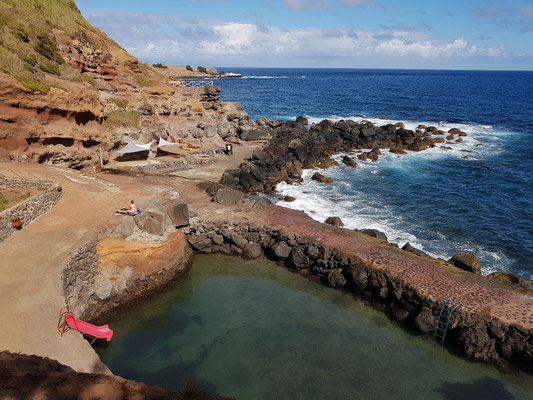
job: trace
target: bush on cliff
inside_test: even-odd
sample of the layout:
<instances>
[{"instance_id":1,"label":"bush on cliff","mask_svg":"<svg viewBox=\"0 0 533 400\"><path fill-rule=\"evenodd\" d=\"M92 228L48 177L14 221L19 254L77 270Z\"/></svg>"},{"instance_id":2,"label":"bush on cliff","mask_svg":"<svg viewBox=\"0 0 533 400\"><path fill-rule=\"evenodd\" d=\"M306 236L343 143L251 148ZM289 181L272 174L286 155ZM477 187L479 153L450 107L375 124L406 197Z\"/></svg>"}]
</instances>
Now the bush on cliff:
<instances>
[{"instance_id":1,"label":"bush on cliff","mask_svg":"<svg viewBox=\"0 0 533 400\"><path fill-rule=\"evenodd\" d=\"M198 65L197 70L202 73L207 73L207 69L205 67L199 66Z\"/></svg>"},{"instance_id":2,"label":"bush on cliff","mask_svg":"<svg viewBox=\"0 0 533 400\"><path fill-rule=\"evenodd\" d=\"M22 26L18 26L13 32L14 35L20 40L25 43L28 43L29 41L29 34L26 29Z\"/></svg>"},{"instance_id":3,"label":"bush on cliff","mask_svg":"<svg viewBox=\"0 0 533 400\"><path fill-rule=\"evenodd\" d=\"M43 72L58 76L62 75L61 74L61 72L59 69L57 65L51 64L42 64L44 65L40 65L39 67Z\"/></svg>"},{"instance_id":4,"label":"bush on cliff","mask_svg":"<svg viewBox=\"0 0 533 400\"><path fill-rule=\"evenodd\" d=\"M193 71L193 69L190 65L186 65L186 70L191 71Z\"/></svg>"},{"instance_id":5,"label":"bush on cliff","mask_svg":"<svg viewBox=\"0 0 533 400\"><path fill-rule=\"evenodd\" d=\"M141 115L139 112L119 110L120 111L114 111L109 114L106 119L104 123L107 126L112 126L137 127L137 129L140 125L140 119Z\"/></svg>"},{"instance_id":6,"label":"bush on cliff","mask_svg":"<svg viewBox=\"0 0 533 400\"><path fill-rule=\"evenodd\" d=\"M51 38L48 34L44 33L39 33L37 36L38 43L34 46L34 50L49 60L57 62L58 64L62 64L64 62L62 58L57 49L57 46L55 40Z\"/></svg>"},{"instance_id":7,"label":"bush on cliff","mask_svg":"<svg viewBox=\"0 0 533 400\"><path fill-rule=\"evenodd\" d=\"M158 68L163 68L161 69L169 68L167 66L162 64L163 63L155 63L157 64L152 64L153 67Z\"/></svg>"}]
</instances>

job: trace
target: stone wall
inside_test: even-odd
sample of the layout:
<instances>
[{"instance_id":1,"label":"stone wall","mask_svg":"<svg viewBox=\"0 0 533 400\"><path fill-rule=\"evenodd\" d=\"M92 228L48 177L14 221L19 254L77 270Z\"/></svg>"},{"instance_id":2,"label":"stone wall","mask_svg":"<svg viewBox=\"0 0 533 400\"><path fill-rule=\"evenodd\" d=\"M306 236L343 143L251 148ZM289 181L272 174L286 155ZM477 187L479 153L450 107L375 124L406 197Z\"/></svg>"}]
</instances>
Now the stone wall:
<instances>
[{"instance_id":1,"label":"stone wall","mask_svg":"<svg viewBox=\"0 0 533 400\"><path fill-rule=\"evenodd\" d=\"M220 253L228 255L237 255L251 259L263 255L298 271L307 276L317 277L330 286L356 293L387 311L393 318L426 334L432 334L440 309L442 299L436 301L431 299L421 297L415 288L407 286L405 282L393 279L387 274L374 268L362 260L355 257L345 258L338 249L325 247L309 240L305 237L286 233L275 227L229 222L213 222L191 221L191 226L185 230L189 237L189 243L197 253ZM533 369L533 335L517 326L509 326L495 319L458 310L452 316L446 338L447 343L457 347L468 357L480 361L488 362L504 358L525 365L527 369Z\"/></svg>"},{"instance_id":2,"label":"stone wall","mask_svg":"<svg viewBox=\"0 0 533 400\"><path fill-rule=\"evenodd\" d=\"M12 234L16 232L16 229L11 226L11 218L16 217L20 217L24 228L53 207L63 197L63 192L58 190L58 186L50 185L43 185L40 187L46 187L47 190L31 197L7 209L0 213L0 242L4 240ZM24 182L12 182L12 185L6 187L30 187L25 185ZM31 185L35 186L35 182Z\"/></svg>"}]
</instances>

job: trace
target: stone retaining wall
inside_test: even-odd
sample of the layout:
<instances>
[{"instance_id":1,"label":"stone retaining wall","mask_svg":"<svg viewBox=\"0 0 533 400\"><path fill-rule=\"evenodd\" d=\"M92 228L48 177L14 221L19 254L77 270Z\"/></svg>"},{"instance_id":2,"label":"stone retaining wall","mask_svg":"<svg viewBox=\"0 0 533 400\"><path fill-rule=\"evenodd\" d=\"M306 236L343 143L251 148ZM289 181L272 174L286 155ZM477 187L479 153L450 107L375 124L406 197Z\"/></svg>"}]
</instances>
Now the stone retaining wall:
<instances>
[{"instance_id":1,"label":"stone retaining wall","mask_svg":"<svg viewBox=\"0 0 533 400\"><path fill-rule=\"evenodd\" d=\"M16 229L11 226L11 218L16 217L20 217L24 228L53 207L63 197L63 192L57 190L58 186L52 185L40 185L45 188L46 186L47 190L31 197L7 209L0 213L0 242L6 239L12 234L16 232ZM14 185L22 185L25 183L16 183L15 181ZM28 186L8 186L11 187L30 187ZM35 182L31 184L35 187Z\"/></svg>"},{"instance_id":2,"label":"stone retaining wall","mask_svg":"<svg viewBox=\"0 0 533 400\"><path fill-rule=\"evenodd\" d=\"M248 259L256 258L263 254L269 259L280 262L307 275L311 274L332 287L345 289L358 294L385 309L393 318L426 334L432 334L440 309L442 299L436 301L420 297L416 289L408 286L404 282L396 280L356 257L344 258L337 248L328 248L309 240L305 237L286 233L275 227L231 222L213 222L192 221L190 227L184 230L189 236L189 243L197 253L220 253L228 255L238 255ZM509 326L495 319L488 319L480 315L464 312L459 308L452 316L446 338L447 343L458 347L467 357L480 361L490 362L503 358L522 364L529 370L533 370L533 334L513 325Z\"/></svg>"},{"instance_id":3,"label":"stone retaining wall","mask_svg":"<svg viewBox=\"0 0 533 400\"><path fill-rule=\"evenodd\" d=\"M97 245L103 235L99 235L84 245L74 254L68 260L63 271L63 286L66 303L72 313L78 318L94 323L100 322L121 311L124 307L143 299L163 289L184 274L192 262L192 252L183 238L187 248L184 253L177 254L175 258L167 261L163 267L148 274L143 273L139 274L135 265L127 266L123 268L118 266L102 267L97 252Z\"/></svg>"}]
</instances>

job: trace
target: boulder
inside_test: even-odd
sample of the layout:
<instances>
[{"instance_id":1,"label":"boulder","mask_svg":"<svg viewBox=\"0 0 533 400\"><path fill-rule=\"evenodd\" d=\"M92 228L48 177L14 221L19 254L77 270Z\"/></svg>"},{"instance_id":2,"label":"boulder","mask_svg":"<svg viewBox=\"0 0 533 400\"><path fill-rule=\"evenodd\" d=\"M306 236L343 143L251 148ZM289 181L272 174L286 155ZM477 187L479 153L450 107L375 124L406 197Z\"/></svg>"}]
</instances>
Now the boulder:
<instances>
[{"instance_id":1,"label":"boulder","mask_svg":"<svg viewBox=\"0 0 533 400\"><path fill-rule=\"evenodd\" d=\"M196 251L200 252L204 252L211 253L212 239L207 236L207 234L200 234L198 235L189 236L188 241L192 248Z\"/></svg>"},{"instance_id":2,"label":"boulder","mask_svg":"<svg viewBox=\"0 0 533 400\"><path fill-rule=\"evenodd\" d=\"M349 167L354 168L356 168L358 165L352 158L345 155L342 159L342 163Z\"/></svg>"},{"instance_id":3,"label":"boulder","mask_svg":"<svg viewBox=\"0 0 533 400\"><path fill-rule=\"evenodd\" d=\"M288 244L283 241L277 244L274 249L274 252L277 257L281 259L285 259L289 257L289 255L291 252L291 247L287 245Z\"/></svg>"},{"instance_id":4,"label":"boulder","mask_svg":"<svg viewBox=\"0 0 533 400\"><path fill-rule=\"evenodd\" d=\"M302 116L298 116L296 119L296 123L297 123L302 126L307 126L309 122L306 118Z\"/></svg>"},{"instance_id":5,"label":"boulder","mask_svg":"<svg viewBox=\"0 0 533 400\"><path fill-rule=\"evenodd\" d=\"M495 348L495 339L491 339L484 324L480 323L470 327L461 332L459 339L463 342L466 355L471 358L481 361L488 362L497 359L498 355Z\"/></svg>"},{"instance_id":6,"label":"boulder","mask_svg":"<svg viewBox=\"0 0 533 400\"><path fill-rule=\"evenodd\" d=\"M427 307L423 307L416 317L415 319L415 323L417 327L420 331L424 333L428 333L434 331L435 327L435 318L431 310Z\"/></svg>"},{"instance_id":7,"label":"boulder","mask_svg":"<svg viewBox=\"0 0 533 400\"><path fill-rule=\"evenodd\" d=\"M421 250L418 249L410 245L410 243L406 243L402 248L402 250L409 252L410 252L419 256L427 257L431 257L430 256Z\"/></svg>"},{"instance_id":8,"label":"boulder","mask_svg":"<svg viewBox=\"0 0 533 400\"><path fill-rule=\"evenodd\" d=\"M512 274L499 271L489 274L488 277L489 278L517 285L530 290L533 290L533 280L528 280L524 278L517 275Z\"/></svg>"},{"instance_id":9,"label":"boulder","mask_svg":"<svg viewBox=\"0 0 533 400\"><path fill-rule=\"evenodd\" d=\"M234 232L231 236L231 242L241 249L244 249L248 243L248 242L244 237L239 234L235 233Z\"/></svg>"},{"instance_id":10,"label":"boulder","mask_svg":"<svg viewBox=\"0 0 533 400\"><path fill-rule=\"evenodd\" d=\"M164 215L153 211L149 211L145 210L139 214L134 217L135 222L138 227L144 232L150 233L150 234L163 236L165 228L164 224L165 220Z\"/></svg>"},{"instance_id":11,"label":"boulder","mask_svg":"<svg viewBox=\"0 0 533 400\"><path fill-rule=\"evenodd\" d=\"M178 203L173 205L168 206L167 213L171 220L175 227L181 227L189 225L189 210L187 204L183 203Z\"/></svg>"},{"instance_id":12,"label":"boulder","mask_svg":"<svg viewBox=\"0 0 533 400\"><path fill-rule=\"evenodd\" d=\"M261 254L261 248L257 243L253 242L249 242L244 248L243 250L242 257L246 259L254 259L258 258Z\"/></svg>"},{"instance_id":13,"label":"boulder","mask_svg":"<svg viewBox=\"0 0 533 400\"><path fill-rule=\"evenodd\" d=\"M296 198L291 196L287 196L289 195L285 196L284 196L283 200L286 202L292 202L296 200Z\"/></svg>"},{"instance_id":14,"label":"boulder","mask_svg":"<svg viewBox=\"0 0 533 400\"><path fill-rule=\"evenodd\" d=\"M453 256L448 262L458 268L471 272L478 274L481 274L481 268L479 260L474 254L468 253L461 253Z\"/></svg>"},{"instance_id":15,"label":"boulder","mask_svg":"<svg viewBox=\"0 0 533 400\"><path fill-rule=\"evenodd\" d=\"M233 204L240 203L243 199L243 193L238 190L223 188L224 189L219 189L216 193L214 198L217 203L226 204Z\"/></svg>"},{"instance_id":16,"label":"boulder","mask_svg":"<svg viewBox=\"0 0 533 400\"><path fill-rule=\"evenodd\" d=\"M328 177L326 177L321 174L317 172L312 176L311 180L318 181L318 182L326 184L330 184L333 183L333 179Z\"/></svg>"},{"instance_id":17,"label":"boulder","mask_svg":"<svg viewBox=\"0 0 533 400\"><path fill-rule=\"evenodd\" d=\"M330 216L332 217L328 217L324 222L326 224L337 227L344 227L344 223L342 221L340 217L334 216Z\"/></svg>"},{"instance_id":18,"label":"boulder","mask_svg":"<svg viewBox=\"0 0 533 400\"><path fill-rule=\"evenodd\" d=\"M108 227L103 234L104 237L117 238L125 238L133 234L136 224L134 218L127 216L122 216L119 224Z\"/></svg>"},{"instance_id":19,"label":"boulder","mask_svg":"<svg viewBox=\"0 0 533 400\"><path fill-rule=\"evenodd\" d=\"M254 208L261 209L267 208L273 204L268 199L264 198L261 199L257 200L253 205L252 207Z\"/></svg>"},{"instance_id":20,"label":"boulder","mask_svg":"<svg viewBox=\"0 0 533 400\"><path fill-rule=\"evenodd\" d=\"M292 264L295 268L300 269L308 268L311 264L309 256L308 256L303 248L299 246L296 246L291 250L290 255L290 259L292 263Z\"/></svg>"},{"instance_id":21,"label":"boulder","mask_svg":"<svg viewBox=\"0 0 533 400\"><path fill-rule=\"evenodd\" d=\"M346 284L346 280L342 273L342 269L338 268L330 271L327 275L327 280L330 285L331 286L337 288L343 288Z\"/></svg>"},{"instance_id":22,"label":"boulder","mask_svg":"<svg viewBox=\"0 0 533 400\"><path fill-rule=\"evenodd\" d=\"M376 229L362 229L358 231L369 236L384 240L384 241L388 241L388 239L386 235L382 232Z\"/></svg>"}]
</instances>

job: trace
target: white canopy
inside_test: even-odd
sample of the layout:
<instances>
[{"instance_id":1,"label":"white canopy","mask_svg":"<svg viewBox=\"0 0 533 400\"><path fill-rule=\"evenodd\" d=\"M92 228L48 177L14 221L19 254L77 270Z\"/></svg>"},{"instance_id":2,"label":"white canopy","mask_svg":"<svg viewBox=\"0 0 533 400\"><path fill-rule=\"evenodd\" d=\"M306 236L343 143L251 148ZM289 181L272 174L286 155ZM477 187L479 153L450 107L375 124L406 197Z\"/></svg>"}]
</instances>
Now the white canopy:
<instances>
[{"instance_id":1,"label":"white canopy","mask_svg":"<svg viewBox=\"0 0 533 400\"><path fill-rule=\"evenodd\" d=\"M169 142L162 138L159 138L159 142L157 146L159 148L166 146L178 145L180 144L176 143Z\"/></svg>"},{"instance_id":2,"label":"white canopy","mask_svg":"<svg viewBox=\"0 0 533 400\"><path fill-rule=\"evenodd\" d=\"M117 153L125 154L128 153L133 153L143 151L149 151L153 143L153 141L149 142L151 143L143 144L136 144L132 142L130 142L123 148L117 151Z\"/></svg>"}]
</instances>

